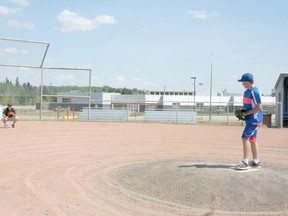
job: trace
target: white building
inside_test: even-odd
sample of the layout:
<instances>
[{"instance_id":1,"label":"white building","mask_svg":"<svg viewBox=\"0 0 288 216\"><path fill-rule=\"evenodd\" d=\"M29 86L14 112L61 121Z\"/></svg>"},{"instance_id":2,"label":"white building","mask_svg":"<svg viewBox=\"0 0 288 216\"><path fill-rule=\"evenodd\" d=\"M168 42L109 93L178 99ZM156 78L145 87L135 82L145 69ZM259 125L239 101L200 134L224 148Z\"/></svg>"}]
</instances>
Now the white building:
<instances>
[{"instance_id":1,"label":"white building","mask_svg":"<svg viewBox=\"0 0 288 216\"><path fill-rule=\"evenodd\" d=\"M185 110L190 109L199 112L211 112L215 113L228 112L234 112L234 110L242 107L242 96L223 96L220 94L217 96L202 96L194 95L188 92L168 92L154 91L153 94L125 95L118 93L91 93L90 106L100 109L128 109L134 112L143 112L146 110ZM88 93L83 93L72 91L74 92L64 92L58 93L57 104L65 107L70 106L80 107L80 108L88 106L89 98ZM275 97L262 96L262 101L267 112L272 112L275 104ZM270 104L272 108L269 108Z\"/></svg>"},{"instance_id":2,"label":"white building","mask_svg":"<svg viewBox=\"0 0 288 216\"><path fill-rule=\"evenodd\" d=\"M284 126L288 126L288 75L287 73L283 73L281 74L280 74L278 79L275 85L275 89L276 101L279 105L279 106L276 111L277 114L278 112L278 117L276 120L276 125L277 123L281 126L280 127Z\"/></svg>"}]
</instances>

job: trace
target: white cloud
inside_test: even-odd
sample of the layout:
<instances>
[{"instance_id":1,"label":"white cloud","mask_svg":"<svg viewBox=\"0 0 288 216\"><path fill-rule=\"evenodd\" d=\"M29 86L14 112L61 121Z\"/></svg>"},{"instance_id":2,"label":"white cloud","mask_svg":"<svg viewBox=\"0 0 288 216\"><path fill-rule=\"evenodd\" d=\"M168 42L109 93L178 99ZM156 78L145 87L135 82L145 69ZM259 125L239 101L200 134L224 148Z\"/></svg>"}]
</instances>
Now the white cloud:
<instances>
[{"instance_id":1,"label":"white cloud","mask_svg":"<svg viewBox=\"0 0 288 216\"><path fill-rule=\"evenodd\" d=\"M15 15L22 11L22 9L30 5L30 0L9 0L8 2L12 3L13 5L14 3L14 7L8 7L1 5L0 6L0 15Z\"/></svg>"},{"instance_id":2,"label":"white cloud","mask_svg":"<svg viewBox=\"0 0 288 216\"><path fill-rule=\"evenodd\" d=\"M57 19L62 25L63 26L59 29L63 32L84 31L91 31L95 29L101 25L110 24L116 24L117 20L112 16L106 15L100 15L93 19L89 19L81 16L78 14L74 12L72 12L66 9L67 10L63 10L57 17Z\"/></svg>"},{"instance_id":3,"label":"white cloud","mask_svg":"<svg viewBox=\"0 0 288 216\"><path fill-rule=\"evenodd\" d=\"M25 54L25 55L30 53L26 50L20 50L14 47L9 47L11 48L6 48L3 50L5 53L12 54Z\"/></svg>"},{"instance_id":4,"label":"white cloud","mask_svg":"<svg viewBox=\"0 0 288 216\"><path fill-rule=\"evenodd\" d=\"M209 13L205 10L197 11L188 10L188 12L193 18L198 19L207 19L211 17L212 16L219 16L219 14L217 13Z\"/></svg>"},{"instance_id":5,"label":"white cloud","mask_svg":"<svg viewBox=\"0 0 288 216\"><path fill-rule=\"evenodd\" d=\"M75 76L71 74L60 74L62 75L55 76L52 78L59 80L74 80L75 78Z\"/></svg>"},{"instance_id":6,"label":"white cloud","mask_svg":"<svg viewBox=\"0 0 288 216\"><path fill-rule=\"evenodd\" d=\"M19 29L34 30L34 26L35 27L33 23L27 22L23 22L21 23L20 21L16 20L9 20L7 21L6 21L5 25L11 27L17 28Z\"/></svg>"},{"instance_id":7,"label":"white cloud","mask_svg":"<svg viewBox=\"0 0 288 216\"><path fill-rule=\"evenodd\" d=\"M98 76L92 76L91 79L93 81L98 81Z\"/></svg>"},{"instance_id":8,"label":"white cloud","mask_svg":"<svg viewBox=\"0 0 288 216\"><path fill-rule=\"evenodd\" d=\"M119 76L115 77L115 80L119 82L125 82L126 80L126 78L122 76Z\"/></svg>"},{"instance_id":9,"label":"white cloud","mask_svg":"<svg viewBox=\"0 0 288 216\"><path fill-rule=\"evenodd\" d=\"M127 78L121 75L114 77L109 80L114 84L112 85L118 85L125 86L129 88L135 88L133 87L138 86L140 88L147 88L152 86L156 86L156 83L154 82L149 81L137 76L133 77ZM137 70L139 70L138 68Z\"/></svg>"},{"instance_id":10,"label":"white cloud","mask_svg":"<svg viewBox=\"0 0 288 216\"><path fill-rule=\"evenodd\" d=\"M144 27L139 30L142 32L149 32L149 29Z\"/></svg>"},{"instance_id":11,"label":"white cloud","mask_svg":"<svg viewBox=\"0 0 288 216\"><path fill-rule=\"evenodd\" d=\"M30 5L30 0L9 0L10 2L15 4L19 6L20 7L26 7Z\"/></svg>"},{"instance_id":12,"label":"white cloud","mask_svg":"<svg viewBox=\"0 0 288 216\"><path fill-rule=\"evenodd\" d=\"M138 82L142 82L144 80L138 77L134 77L136 78L132 78L132 81Z\"/></svg>"},{"instance_id":13,"label":"white cloud","mask_svg":"<svg viewBox=\"0 0 288 216\"><path fill-rule=\"evenodd\" d=\"M138 77L134 77L136 78L132 78L131 80L133 83L137 83L137 85L146 86L153 86L156 84L153 82L151 82Z\"/></svg>"},{"instance_id":14,"label":"white cloud","mask_svg":"<svg viewBox=\"0 0 288 216\"><path fill-rule=\"evenodd\" d=\"M12 15L17 14L18 11L19 13L19 9L13 9L3 6L0 5L0 15Z\"/></svg>"},{"instance_id":15,"label":"white cloud","mask_svg":"<svg viewBox=\"0 0 288 216\"><path fill-rule=\"evenodd\" d=\"M10 27L21 29L32 30L34 29L34 24L30 22L22 22L18 20L18 19L21 15L25 7L28 7L30 4L30 0L7 0L6 3L12 3L11 6L11 7L0 5L0 16L4 16L8 17L6 20L6 18L2 20L0 24L3 25ZM13 17L17 17L17 19L10 18Z\"/></svg>"},{"instance_id":16,"label":"white cloud","mask_svg":"<svg viewBox=\"0 0 288 216\"><path fill-rule=\"evenodd\" d=\"M31 68L19 67L19 70L22 71L31 71L32 69ZM24 75L23 75L23 77L28 77Z\"/></svg>"}]
</instances>

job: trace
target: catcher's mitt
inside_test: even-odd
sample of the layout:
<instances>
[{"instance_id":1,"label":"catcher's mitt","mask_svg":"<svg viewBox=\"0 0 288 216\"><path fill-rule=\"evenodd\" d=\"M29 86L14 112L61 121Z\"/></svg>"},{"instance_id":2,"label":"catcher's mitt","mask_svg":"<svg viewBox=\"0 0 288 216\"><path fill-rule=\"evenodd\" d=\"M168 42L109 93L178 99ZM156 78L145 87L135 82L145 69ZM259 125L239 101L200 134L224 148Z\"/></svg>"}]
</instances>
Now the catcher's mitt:
<instances>
[{"instance_id":1,"label":"catcher's mitt","mask_svg":"<svg viewBox=\"0 0 288 216\"><path fill-rule=\"evenodd\" d=\"M9 117L13 117L14 115L14 113L9 111L7 115Z\"/></svg>"},{"instance_id":2,"label":"catcher's mitt","mask_svg":"<svg viewBox=\"0 0 288 216\"><path fill-rule=\"evenodd\" d=\"M243 114L241 114L247 111L244 109L240 109L242 110L235 110L234 115L238 118L239 122L241 120L245 120L245 118Z\"/></svg>"}]
</instances>

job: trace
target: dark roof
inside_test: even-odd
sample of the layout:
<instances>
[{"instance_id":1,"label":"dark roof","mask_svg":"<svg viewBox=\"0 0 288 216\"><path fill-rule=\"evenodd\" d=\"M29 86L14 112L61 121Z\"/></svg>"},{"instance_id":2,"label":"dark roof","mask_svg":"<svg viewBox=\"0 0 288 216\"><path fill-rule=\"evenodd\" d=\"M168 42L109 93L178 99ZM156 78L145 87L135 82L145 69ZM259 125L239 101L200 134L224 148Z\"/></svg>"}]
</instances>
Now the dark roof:
<instances>
[{"instance_id":1,"label":"dark roof","mask_svg":"<svg viewBox=\"0 0 288 216\"><path fill-rule=\"evenodd\" d=\"M280 82L283 78L288 77L288 73L281 73L279 76L277 81L274 87L276 90Z\"/></svg>"}]
</instances>

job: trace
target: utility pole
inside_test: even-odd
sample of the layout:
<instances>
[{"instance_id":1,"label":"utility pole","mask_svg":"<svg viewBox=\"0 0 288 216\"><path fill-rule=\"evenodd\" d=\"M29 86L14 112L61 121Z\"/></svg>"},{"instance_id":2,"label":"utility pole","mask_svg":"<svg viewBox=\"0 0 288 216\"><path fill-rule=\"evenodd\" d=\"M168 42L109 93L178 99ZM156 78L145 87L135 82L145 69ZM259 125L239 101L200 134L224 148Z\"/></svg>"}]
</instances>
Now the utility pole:
<instances>
[{"instance_id":1,"label":"utility pole","mask_svg":"<svg viewBox=\"0 0 288 216\"><path fill-rule=\"evenodd\" d=\"M213 61L212 63L213 54L211 54L211 64L210 79L210 99L209 114L209 122L211 122L211 118L212 106L212 83L213 69Z\"/></svg>"},{"instance_id":2,"label":"utility pole","mask_svg":"<svg viewBox=\"0 0 288 216\"><path fill-rule=\"evenodd\" d=\"M193 93L194 101L194 112L196 109L196 103L195 99L196 93L196 77L192 77L190 78L194 80L194 85L193 83L194 89Z\"/></svg>"}]
</instances>

